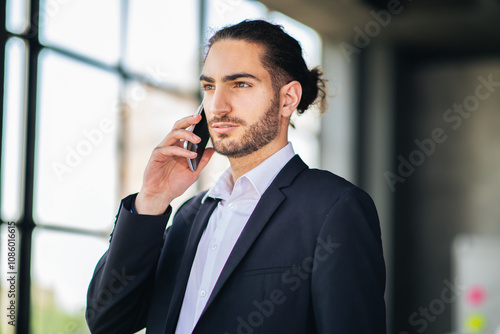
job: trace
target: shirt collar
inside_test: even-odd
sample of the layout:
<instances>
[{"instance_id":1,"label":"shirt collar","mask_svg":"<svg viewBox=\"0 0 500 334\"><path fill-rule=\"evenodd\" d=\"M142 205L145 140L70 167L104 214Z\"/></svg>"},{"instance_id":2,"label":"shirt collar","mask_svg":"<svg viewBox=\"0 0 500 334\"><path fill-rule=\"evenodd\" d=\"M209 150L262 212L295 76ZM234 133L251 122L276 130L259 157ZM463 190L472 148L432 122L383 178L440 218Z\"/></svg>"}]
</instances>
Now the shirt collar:
<instances>
[{"instance_id":1,"label":"shirt collar","mask_svg":"<svg viewBox=\"0 0 500 334\"><path fill-rule=\"evenodd\" d=\"M275 153L253 169L241 176L236 182L241 179L246 178L253 186L260 197L262 195L280 171L289 161L295 155L292 144L290 142L284 147ZM202 199L203 204L207 197L225 199L229 197L234 186L232 179L231 167L229 167L219 178Z\"/></svg>"}]
</instances>

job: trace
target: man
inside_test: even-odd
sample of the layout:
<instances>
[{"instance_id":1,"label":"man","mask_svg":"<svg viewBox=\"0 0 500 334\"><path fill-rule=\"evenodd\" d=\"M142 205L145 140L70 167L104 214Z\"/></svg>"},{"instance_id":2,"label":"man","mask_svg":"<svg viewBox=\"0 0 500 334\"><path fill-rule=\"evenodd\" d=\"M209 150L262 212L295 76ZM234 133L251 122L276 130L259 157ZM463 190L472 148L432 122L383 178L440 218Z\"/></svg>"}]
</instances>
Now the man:
<instances>
[{"instance_id":1,"label":"man","mask_svg":"<svg viewBox=\"0 0 500 334\"><path fill-rule=\"evenodd\" d=\"M214 152L212 148L206 150L196 172L189 170L187 160L197 155L182 148L183 141L200 142L187 128L201 120L199 115L178 120L173 129L153 152L145 172L141 191L122 200L108 250L98 264L89 288L86 318L92 333L132 333L146 326L148 333L267 333L355 333L372 334L385 333L385 306L384 301L385 271L377 213L369 195L345 180L328 172L309 169L294 152L286 136L293 111L304 112L321 94L320 70L309 71L303 60L300 45L278 26L262 21L245 21L216 33L211 39L200 79L204 93L203 99L214 149L229 158L230 167L210 190L191 198L178 210L170 227L164 230L171 212L170 202L194 183Z\"/></svg>"}]
</instances>

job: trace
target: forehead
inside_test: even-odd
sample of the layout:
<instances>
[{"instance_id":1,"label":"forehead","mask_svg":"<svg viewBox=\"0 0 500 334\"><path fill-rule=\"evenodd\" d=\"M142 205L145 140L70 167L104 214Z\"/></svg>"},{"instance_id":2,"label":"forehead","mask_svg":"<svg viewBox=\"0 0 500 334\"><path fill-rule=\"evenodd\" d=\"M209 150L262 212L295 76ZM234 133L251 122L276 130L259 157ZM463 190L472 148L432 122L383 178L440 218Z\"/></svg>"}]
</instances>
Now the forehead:
<instances>
[{"instance_id":1,"label":"forehead","mask_svg":"<svg viewBox=\"0 0 500 334\"><path fill-rule=\"evenodd\" d=\"M224 39L213 44L208 53L203 68L203 75L216 78L224 76L233 73L238 73L243 72L261 76L267 76L267 70L262 66L261 58L264 48L262 45L241 40Z\"/></svg>"}]
</instances>

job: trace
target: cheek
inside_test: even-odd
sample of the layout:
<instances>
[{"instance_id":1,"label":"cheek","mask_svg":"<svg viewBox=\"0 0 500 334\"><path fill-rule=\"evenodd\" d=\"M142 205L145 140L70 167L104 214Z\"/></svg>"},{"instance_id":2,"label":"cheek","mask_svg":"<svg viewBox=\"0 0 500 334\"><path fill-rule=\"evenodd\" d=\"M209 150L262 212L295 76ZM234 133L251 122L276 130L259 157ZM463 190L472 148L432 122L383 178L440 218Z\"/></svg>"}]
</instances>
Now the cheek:
<instances>
[{"instance_id":1,"label":"cheek","mask_svg":"<svg viewBox=\"0 0 500 334\"><path fill-rule=\"evenodd\" d=\"M259 120L267 111L271 107L272 103L273 96L267 92L263 91L256 91L249 95L243 94L239 97L235 103L235 107L237 105L236 110L240 110L244 113L246 118L250 122Z\"/></svg>"}]
</instances>

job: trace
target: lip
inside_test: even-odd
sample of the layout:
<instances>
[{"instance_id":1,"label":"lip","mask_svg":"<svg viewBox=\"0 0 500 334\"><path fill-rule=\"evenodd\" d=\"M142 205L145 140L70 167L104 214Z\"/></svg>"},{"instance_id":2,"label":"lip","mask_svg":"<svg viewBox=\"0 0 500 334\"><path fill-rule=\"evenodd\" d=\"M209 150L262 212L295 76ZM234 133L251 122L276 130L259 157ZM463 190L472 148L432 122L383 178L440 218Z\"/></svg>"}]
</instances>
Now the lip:
<instances>
[{"instance_id":1,"label":"lip","mask_svg":"<svg viewBox=\"0 0 500 334\"><path fill-rule=\"evenodd\" d=\"M212 130L217 133L226 133L232 131L238 127L239 126L234 124L228 123L215 123L211 125Z\"/></svg>"}]
</instances>

